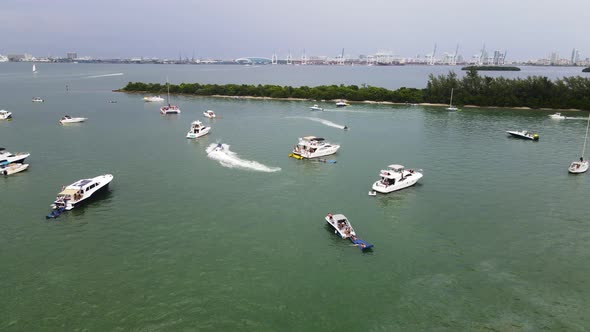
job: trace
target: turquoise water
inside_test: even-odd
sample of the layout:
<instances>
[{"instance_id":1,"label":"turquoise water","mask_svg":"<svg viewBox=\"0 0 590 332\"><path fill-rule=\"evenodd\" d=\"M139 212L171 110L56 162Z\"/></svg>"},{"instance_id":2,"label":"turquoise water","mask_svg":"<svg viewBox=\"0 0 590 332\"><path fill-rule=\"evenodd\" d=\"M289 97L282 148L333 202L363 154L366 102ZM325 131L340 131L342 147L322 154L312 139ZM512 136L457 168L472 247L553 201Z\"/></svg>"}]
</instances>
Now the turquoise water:
<instances>
[{"instance_id":1,"label":"turquoise water","mask_svg":"<svg viewBox=\"0 0 590 332\"><path fill-rule=\"evenodd\" d=\"M203 66L40 65L35 77L27 64L0 65L0 107L15 113L13 122L0 122L0 145L11 151L30 151L29 171L0 180L0 299L0 330L17 331L85 330L94 331L246 330L255 331L299 330L407 331L414 330L583 331L589 329L590 214L588 175L568 176L567 165L579 156L586 124L584 119L557 121L548 119L549 111L467 110L450 114L438 108L355 105L343 110L324 103L325 113L308 112L311 103L181 97L172 97L183 111L179 116L160 117L157 104L144 103L141 96L110 92L130 81L170 77L170 81L215 81L225 74L239 82L249 79L239 67ZM107 194L52 221L44 220L51 202L63 184L109 172L115 177ZM388 195L371 197L367 194L380 169L393 162L424 170L425 176L417 186ZM317 135L342 145L334 164L302 162L287 157L298 136ZM338 237L325 225L324 217L328 212L348 215L359 236L375 245L373 252L364 253ZM226 143L242 162L242 167L227 167L207 157L206 148L215 143ZM211 134L197 141L184 138L193 119L212 125ZM538 131L539 143L508 138L504 130ZM56 123L63 114L88 117L87 123L65 126ZM258 72L270 82L290 81L287 73L275 76ZM348 132L308 118L322 119L350 127ZM218 112L219 119L206 120L201 113L209 108ZM322 69L315 81L339 81ZM389 74L363 74L378 80L386 81ZM567 112L567 116L585 118L586 112ZM44 97L46 103L30 103L33 96Z\"/></svg>"}]
</instances>

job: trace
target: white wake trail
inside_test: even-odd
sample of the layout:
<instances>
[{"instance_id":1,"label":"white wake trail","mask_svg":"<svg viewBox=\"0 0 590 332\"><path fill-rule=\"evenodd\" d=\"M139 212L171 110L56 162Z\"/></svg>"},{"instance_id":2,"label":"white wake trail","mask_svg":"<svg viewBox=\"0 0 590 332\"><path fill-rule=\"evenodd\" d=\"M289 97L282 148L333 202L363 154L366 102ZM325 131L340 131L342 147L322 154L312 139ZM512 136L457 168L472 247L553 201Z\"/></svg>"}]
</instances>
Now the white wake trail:
<instances>
[{"instance_id":1,"label":"white wake trail","mask_svg":"<svg viewBox=\"0 0 590 332\"><path fill-rule=\"evenodd\" d=\"M120 76L125 75L122 73L112 73L114 74L110 74L96 75L84 77L87 78L94 78L107 77L116 76Z\"/></svg>"},{"instance_id":2,"label":"white wake trail","mask_svg":"<svg viewBox=\"0 0 590 332\"><path fill-rule=\"evenodd\" d=\"M319 118L309 117L289 117L291 118L306 119L312 121L321 123L327 126L328 126L340 129L348 129L348 127L343 125L337 124L328 120L323 119Z\"/></svg>"},{"instance_id":3,"label":"white wake trail","mask_svg":"<svg viewBox=\"0 0 590 332\"><path fill-rule=\"evenodd\" d=\"M279 167L270 167L255 161L252 161L239 158L235 152L229 150L230 145L224 144L220 144L214 143L209 145L206 151L209 158L218 161L222 166L230 168L239 168L252 170L262 172L276 172L282 169Z\"/></svg>"}]
</instances>

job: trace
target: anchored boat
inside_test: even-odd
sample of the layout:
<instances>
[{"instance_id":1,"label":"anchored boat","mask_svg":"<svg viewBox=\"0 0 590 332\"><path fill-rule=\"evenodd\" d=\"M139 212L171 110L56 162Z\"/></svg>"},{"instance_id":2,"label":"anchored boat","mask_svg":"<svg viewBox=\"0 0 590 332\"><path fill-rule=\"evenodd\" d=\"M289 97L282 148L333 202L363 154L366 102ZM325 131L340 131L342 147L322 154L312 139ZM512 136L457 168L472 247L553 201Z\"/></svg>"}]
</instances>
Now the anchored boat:
<instances>
[{"instance_id":1,"label":"anchored boat","mask_svg":"<svg viewBox=\"0 0 590 332\"><path fill-rule=\"evenodd\" d=\"M340 147L340 145L335 145L328 142L323 138L312 136L305 136L307 137L299 138L298 144L294 148L292 152L293 157L297 159L302 159L306 158L308 159L320 157L330 155L336 153Z\"/></svg>"},{"instance_id":2,"label":"anchored boat","mask_svg":"<svg viewBox=\"0 0 590 332\"><path fill-rule=\"evenodd\" d=\"M0 147L0 162L14 163L18 163L23 162L26 158L30 156L30 154L28 153L22 153L20 152L15 154L8 151L4 148Z\"/></svg>"},{"instance_id":3,"label":"anchored boat","mask_svg":"<svg viewBox=\"0 0 590 332\"><path fill-rule=\"evenodd\" d=\"M370 249L374 246L356 237L356 233L348 220L344 215L340 214L328 214L325 218L326 222L334 228L336 234L338 234L344 239L348 239L356 246L357 246L362 250Z\"/></svg>"},{"instance_id":4,"label":"anchored boat","mask_svg":"<svg viewBox=\"0 0 590 332\"><path fill-rule=\"evenodd\" d=\"M29 164L15 163L9 163L5 161L1 161L3 162L0 162L0 174L6 176L21 172L25 170L29 167Z\"/></svg>"},{"instance_id":5,"label":"anchored boat","mask_svg":"<svg viewBox=\"0 0 590 332\"><path fill-rule=\"evenodd\" d=\"M72 117L68 115L65 115L65 116L61 118L59 122L63 125L64 124L75 123L79 123L83 122L87 120L87 118L81 117Z\"/></svg>"},{"instance_id":6,"label":"anchored boat","mask_svg":"<svg viewBox=\"0 0 590 332\"><path fill-rule=\"evenodd\" d=\"M46 218L55 218L64 211L68 211L73 209L86 201L99 191L106 189L113 178L113 175L109 174L105 174L92 178L79 180L68 186L63 188L61 192L57 196L51 207L55 210Z\"/></svg>"},{"instance_id":7,"label":"anchored boat","mask_svg":"<svg viewBox=\"0 0 590 332\"><path fill-rule=\"evenodd\" d=\"M12 119L12 113L8 111L4 110L0 110L0 120L7 120Z\"/></svg>"},{"instance_id":8,"label":"anchored boat","mask_svg":"<svg viewBox=\"0 0 590 332\"><path fill-rule=\"evenodd\" d=\"M401 165L392 164L388 166L389 169L380 171L381 179L375 182L372 187L374 191L382 193L389 193L409 187L417 183L423 176L422 170L415 170L411 169L407 170Z\"/></svg>"},{"instance_id":9,"label":"anchored boat","mask_svg":"<svg viewBox=\"0 0 590 332\"><path fill-rule=\"evenodd\" d=\"M207 127L202 124L202 122L198 121L193 121L190 128L188 133L187 133L186 137L190 139L195 138L197 138L205 135L208 134L211 129L211 127Z\"/></svg>"},{"instance_id":10,"label":"anchored boat","mask_svg":"<svg viewBox=\"0 0 590 332\"><path fill-rule=\"evenodd\" d=\"M204 112L203 111L204 116L208 118L216 118L216 114L212 110L208 110Z\"/></svg>"}]
</instances>

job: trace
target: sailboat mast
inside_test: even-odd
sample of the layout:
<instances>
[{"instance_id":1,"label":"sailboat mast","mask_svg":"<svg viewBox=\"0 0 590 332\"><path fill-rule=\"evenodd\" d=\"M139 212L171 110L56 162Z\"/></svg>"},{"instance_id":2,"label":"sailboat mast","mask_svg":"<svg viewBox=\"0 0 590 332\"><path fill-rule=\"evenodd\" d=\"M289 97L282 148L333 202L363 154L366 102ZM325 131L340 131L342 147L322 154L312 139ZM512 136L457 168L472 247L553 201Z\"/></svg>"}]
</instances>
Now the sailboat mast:
<instances>
[{"instance_id":1,"label":"sailboat mast","mask_svg":"<svg viewBox=\"0 0 590 332\"><path fill-rule=\"evenodd\" d=\"M583 147L582 154L582 158L584 157L586 146L588 136L588 132L590 124L590 113L589 113L587 125L585 137Z\"/></svg>"},{"instance_id":2,"label":"sailboat mast","mask_svg":"<svg viewBox=\"0 0 590 332\"><path fill-rule=\"evenodd\" d=\"M452 88L451 94L449 107L452 107L453 94L454 88Z\"/></svg>"},{"instance_id":3,"label":"sailboat mast","mask_svg":"<svg viewBox=\"0 0 590 332\"><path fill-rule=\"evenodd\" d=\"M169 99L170 101L169 87L169 83L167 78L167 100L168 106L170 106L170 102Z\"/></svg>"}]
</instances>

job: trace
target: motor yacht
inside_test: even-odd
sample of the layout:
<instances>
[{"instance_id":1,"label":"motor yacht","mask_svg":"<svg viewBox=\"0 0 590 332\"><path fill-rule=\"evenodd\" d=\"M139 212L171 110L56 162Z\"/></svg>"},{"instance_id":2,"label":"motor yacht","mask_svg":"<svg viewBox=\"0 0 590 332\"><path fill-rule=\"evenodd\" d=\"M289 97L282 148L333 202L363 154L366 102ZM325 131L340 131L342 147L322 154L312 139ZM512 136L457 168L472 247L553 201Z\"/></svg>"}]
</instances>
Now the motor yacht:
<instances>
[{"instance_id":1,"label":"motor yacht","mask_svg":"<svg viewBox=\"0 0 590 332\"><path fill-rule=\"evenodd\" d=\"M15 163L9 163L5 161L1 161L3 162L0 162L0 174L6 176L21 172L25 170L29 167L29 164Z\"/></svg>"},{"instance_id":2,"label":"motor yacht","mask_svg":"<svg viewBox=\"0 0 590 332\"><path fill-rule=\"evenodd\" d=\"M336 102L336 107L343 107L350 106L350 104L347 104L349 103L342 101L338 101L340 102Z\"/></svg>"},{"instance_id":3,"label":"motor yacht","mask_svg":"<svg viewBox=\"0 0 590 332\"><path fill-rule=\"evenodd\" d=\"M326 156L331 155L336 153L340 147L340 145L335 145L328 142L323 138L312 136L307 136L299 139L298 144L293 148L292 154L298 159L302 159L306 158L308 159Z\"/></svg>"},{"instance_id":4,"label":"motor yacht","mask_svg":"<svg viewBox=\"0 0 590 332\"><path fill-rule=\"evenodd\" d=\"M346 217L342 214L329 214L324 218L328 224L334 228L334 232L339 235L343 239L348 239L362 250L366 250L374 246L356 237L356 233L352 226Z\"/></svg>"},{"instance_id":5,"label":"motor yacht","mask_svg":"<svg viewBox=\"0 0 590 332\"><path fill-rule=\"evenodd\" d=\"M158 102L165 101L163 100L165 99L158 95L159 96L146 96L143 98L145 102Z\"/></svg>"},{"instance_id":6,"label":"motor yacht","mask_svg":"<svg viewBox=\"0 0 590 332\"><path fill-rule=\"evenodd\" d=\"M393 164L388 166L388 170L381 170L379 176L380 174L381 179L375 182L372 187L373 191L379 192L384 194L389 193L409 187L417 183L423 176L422 170L405 169L402 165Z\"/></svg>"},{"instance_id":7,"label":"motor yacht","mask_svg":"<svg viewBox=\"0 0 590 332\"><path fill-rule=\"evenodd\" d=\"M193 138L197 138L205 135L209 133L211 129L211 127L204 126L201 121L193 121L190 128L188 134L187 132L186 138L193 139Z\"/></svg>"},{"instance_id":8,"label":"motor yacht","mask_svg":"<svg viewBox=\"0 0 590 332\"><path fill-rule=\"evenodd\" d=\"M0 147L0 162L15 163L19 163L23 162L26 158L30 156L30 154L28 153L18 153L14 154L8 151L4 148Z\"/></svg>"},{"instance_id":9,"label":"motor yacht","mask_svg":"<svg viewBox=\"0 0 590 332\"><path fill-rule=\"evenodd\" d=\"M539 140L539 135L537 134L531 133L525 130L526 131L508 131L506 132L512 136L512 137L524 139L532 140L536 141Z\"/></svg>"},{"instance_id":10,"label":"motor yacht","mask_svg":"<svg viewBox=\"0 0 590 332\"><path fill-rule=\"evenodd\" d=\"M208 110L204 112L203 111L204 116L208 118L216 118L216 114L212 110Z\"/></svg>"},{"instance_id":11,"label":"motor yacht","mask_svg":"<svg viewBox=\"0 0 590 332\"><path fill-rule=\"evenodd\" d=\"M105 174L93 178L83 179L77 181L70 185L63 188L62 189L51 206L55 210L71 210L90 198L99 191L106 189L113 178L113 175L109 174Z\"/></svg>"},{"instance_id":12,"label":"motor yacht","mask_svg":"<svg viewBox=\"0 0 590 332\"><path fill-rule=\"evenodd\" d=\"M12 113L8 111L4 110L0 110L0 120L7 120L12 118Z\"/></svg>"},{"instance_id":13,"label":"motor yacht","mask_svg":"<svg viewBox=\"0 0 590 332\"><path fill-rule=\"evenodd\" d=\"M87 118L81 117L72 117L68 115L65 115L59 120L60 124L78 123L83 122L87 120Z\"/></svg>"},{"instance_id":14,"label":"motor yacht","mask_svg":"<svg viewBox=\"0 0 590 332\"><path fill-rule=\"evenodd\" d=\"M566 117L559 112L555 113L548 116L552 119L557 119L561 120L562 119L566 119Z\"/></svg>"},{"instance_id":15,"label":"motor yacht","mask_svg":"<svg viewBox=\"0 0 590 332\"><path fill-rule=\"evenodd\" d=\"M320 107L316 104L315 104L309 108L311 109L309 110L316 111L323 111L323 108Z\"/></svg>"},{"instance_id":16,"label":"motor yacht","mask_svg":"<svg viewBox=\"0 0 590 332\"><path fill-rule=\"evenodd\" d=\"M44 99L43 99L39 97L34 97L33 99L32 97L32 102L44 102Z\"/></svg>"}]
</instances>

